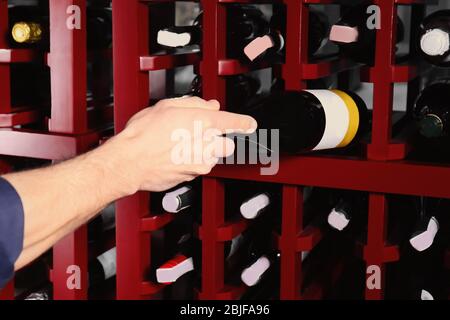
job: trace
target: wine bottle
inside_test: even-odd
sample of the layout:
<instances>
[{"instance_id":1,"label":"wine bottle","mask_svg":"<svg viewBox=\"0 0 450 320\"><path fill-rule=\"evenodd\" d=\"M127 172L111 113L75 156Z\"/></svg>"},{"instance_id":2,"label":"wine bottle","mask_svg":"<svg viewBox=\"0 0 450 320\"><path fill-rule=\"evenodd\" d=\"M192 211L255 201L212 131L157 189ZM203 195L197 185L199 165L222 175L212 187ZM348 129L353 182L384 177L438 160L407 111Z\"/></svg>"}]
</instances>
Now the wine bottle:
<instances>
[{"instance_id":1,"label":"wine bottle","mask_svg":"<svg viewBox=\"0 0 450 320\"><path fill-rule=\"evenodd\" d=\"M448 137L450 132L449 124L450 116L450 107L447 106L446 102L450 97L450 79L443 79L426 87L421 93L415 103L414 109L415 116L419 126L421 135L427 138L439 138Z\"/></svg>"},{"instance_id":2,"label":"wine bottle","mask_svg":"<svg viewBox=\"0 0 450 320\"><path fill-rule=\"evenodd\" d=\"M285 29L284 24L286 20L286 16L285 12L275 12L271 19L268 32L264 35L256 38L247 44L244 48L244 53L250 61L254 61L257 59L276 59L277 55L281 55L285 47ZM312 55L320 49L323 45L328 36L329 30L329 23L327 17L320 12L314 10L310 10L309 21L309 55Z\"/></svg>"},{"instance_id":3,"label":"wine bottle","mask_svg":"<svg viewBox=\"0 0 450 320\"><path fill-rule=\"evenodd\" d=\"M153 281L163 284L170 284L175 282L183 276L195 270L201 270L201 244L200 240L196 239L190 234L186 234L181 236L177 243L177 248L178 252L170 259L157 268L155 273L151 277ZM225 255L229 252L230 248L229 244L225 245Z\"/></svg>"},{"instance_id":4,"label":"wine bottle","mask_svg":"<svg viewBox=\"0 0 450 320\"><path fill-rule=\"evenodd\" d=\"M177 253L169 260L156 269L155 276L151 276L153 280L159 283L169 284L175 282L182 276L195 270L199 273L201 272L201 244L200 240L196 239L190 234L185 234L178 239L177 248ZM259 219L247 230L230 241L225 242L224 249L224 256L226 261L227 277L228 281L233 281L239 275L243 268L244 260L249 258L249 249L252 245L259 248L262 246L254 244L258 240L263 239L265 244L269 243L270 235L266 231L272 228L271 217L266 215L264 219Z\"/></svg>"},{"instance_id":5,"label":"wine bottle","mask_svg":"<svg viewBox=\"0 0 450 320\"><path fill-rule=\"evenodd\" d=\"M273 184L250 182L228 181L225 184L225 212L227 220L239 220L243 218L250 220L259 220L259 218L268 214L276 214L280 206L281 190L279 186Z\"/></svg>"},{"instance_id":6,"label":"wine bottle","mask_svg":"<svg viewBox=\"0 0 450 320\"><path fill-rule=\"evenodd\" d=\"M417 300L448 300L450 280L448 270L445 270L444 257L444 251L439 248L435 247L422 253L412 252L405 253L401 258L399 264L399 276L401 283L400 288L397 288L402 299Z\"/></svg>"},{"instance_id":7,"label":"wine bottle","mask_svg":"<svg viewBox=\"0 0 450 320\"><path fill-rule=\"evenodd\" d=\"M228 94L226 103L229 109L227 110L234 112L238 112L246 104L250 101L257 95L261 88L261 81L257 78L246 75L237 75L228 77L227 82L227 90ZM203 97L203 92L202 77L198 75L192 80L189 91L184 96L194 96Z\"/></svg>"},{"instance_id":8,"label":"wine bottle","mask_svg":"<svg viewBox=\"0 0 450 320\"><path fill-rule=\"evenodd\" d=\"M100 255L94 260L89 263L88 270L88 286L91 288L100 285L106 281L112 278L116 275L116 249L115 247ZM52 286L47 286L42 289L27 296L24 300L51 300L53 297L52 290Z\"/></svg>"},{"instance_id":9,"label":"wine bottle","mask_svg":"<svg viewBox=\"0 0 450 320\"><path fill-rule=\"evenodd\" d=\"M260 39L259 43L246 50L248 54L251 50L259 52L258 57L263 51L274 52L280 52L284 47L284 38L279 30L271 30L271 24L265 17L261 10L253 6L247 5L241 5L237 6L231 5L227 7L227 56L230 58L242 59L245 61L250 61L244 50L249 43L261 37L268 36L264 39ZM203 13L200 13L191 26L174 26L160 30L157 37L157 43L165 48L180 48L190 46L200 46L202 43L202 27ZM267 47L263 50L259 49L262 45ZM267 60L270 57L266 56Z\"/></svg>"},{"instance_id":10,"label":"wine bottle","mask_svg":"<svg viewBox=\"0 0 450 320\"><path fill-rule=\"evenodd\" d=\"M240 207L240 212L243 217L250 220L254 219L258 217L269 208L273 200L274 195L269 192L260 192L262 193L257 193L244 201Z\"/></svg>"},{"instance_id":11,"label":"wine bottle","mask_svg":"<svg viewBox=\"0 0 450 320\"><path fill-rule=\"evenodd\" d=\"M244 267L241 273L241 279L243 283L250 287L257 285L261 280L270 268L272 268L275 264L279 263L279 252L270 245L272 240L271 236L272 224L263 222L259 224L258 228L253 228L248 236L248 242L242 255L243 259L242 264ZM266 219L268 223L270 221Z\"/></svg>"},{"instance_id":12,"label":"wine bottle","mask_svg":"<svg viewBox=\"0 0 450 320\"><path fill-rule=\"evenodd\" d=\"M341 18L336 24L332 26L329 39L339 46L342 53L346 56L357 62L366 64L373 65L375 57L376 33L377 32L376 28L369 28L367 23L370 19L371 13L367 11L369 4L367 1L363 3L352 7L346 11L344 13ZM398 16L397 31L397 42L401 42L404 37L404 24Z\"/></svg>"},{"instance_id":13,"label":"wine bottle","mask_svg":"<svg viewBox=\"0 0 450 320\"><path fill-rule=\"evenodd\" d=\"M201 12L196 18L191 26L174 26L160 30L157 36L157 43L162 46L168 48L180 48L193 45L201 45L202 37L202 25L203 13Z\"/></svg>"},{"instance_id":14,"label":"wine bottle","mask_svg":"<svg viewBox=\"0 0 450 320\"><path fill-rule=\"evenodd\" d=\"M417 43L418 43L419 51L424 58L432 64L444 67L450 67L450 10L442 10L433 13L425 18L420 25Z\"/></svg>"},{"instance_id":15,"label":"wine bottle","mask_svg":"<svg viewBox=\"0 0 450 320\"><path fill-rule=\"evenodd\" d=\"M416 250L420 252L425 251L433 245L435 238L439 230L439 222L435 215L434 217L432 212L438 208L433 208L433 200L428 198L420 197L415 199L417 205L416 210L418 218L417 222L410 237L409 241L412 247Z\"/></svg>"},{"instance_id":16,"label":"wine bottle","mask_svg":"<svg viewBox=\"0 0 450 320\"><path fill-rule=\"evenodd\" d=\"M367 216L367 204L368 199L366 194L362 194L358 192L342 192L342 194L338 197L338 201L335 207L332 209L327 218L327 221L330 227L338 231L343 231L343 230L352 228L353 224L354 228L359 228L365 223L365 219Z\"/></svg>"},{"instance_id":17,"label":"wine bottle","mask_svg":"<svg viewBox=\"0 0 450 320\"><path fill-rule=\"evenodd\" d=\"M317 52L327 42L330 30L330 24L328 18L324 13L320 12L310 9L309 20L309 54L310 56Z\"/></svg>"},{"instance_id":18,"label":"wine bottle","mask_svg":"<svg viewBox=\"0 0 450 320\"><path fill-rule=\"evenodd\" d=\"M88 225L88 238L90 243L98 242L104 233L114 229L116 226L115 205L111 204L103 210L102 210L98 216L91 221Z\"/></svg>"},{"instance_id":19,"label":"wine bottle","mask_svg":"<svg viewBox=\"0 0 450 320\"><path fill-rule=\"evenodd\" d=\"M421 252L426 250L432 246L439 230L439 222L431 199L418 198L394 197L389 198L390 209L388 227L388 242L392 244L398 245L403 248L406 244L405 240L407 240L411 248L415 251ZM368 199L366 194L361 194L357 192L345 192L337 198L337 204L331 211L327 219L329 226L338 231L359 239L363 237L367 231L368 217Z\"/></svg>"},{"instance_id":20,"label":"wine bottle","mask_svg":"<svg viewBox=\"0 0 450 320\"><path fill-rule=\"evenodd\" d=\"M42 47L43 50L48 50L48 11L44 11L43 8L36 6L27 6L17 5L9 8L8 12L9 16L9 24L11 32L10 35L10 45L15 48L30 47Z\"/></svg>"},{"instance_id":21,"label":"wine bottle","mask_svg":"<svg viewBox=\"0 0 450 320\"><path fill-rule=\"evenodd\" d=\"M15 6L10 9L10 15L11 45L14 47L25 47L40 48L45 51L49 51L49 19L48 12L43 12L36 7L28 6ZM112 12L110 8L87 7L87 44L88 48L93 50L110 48L112 41Z\"/></svg>"},{"instance_id":22,"label":"wine bottle","mask_svg":"<svg viewBox=\"0 0 450 320\"><path fill-rule=\"evenodd\" d=\"M195 200L196 193L193 187L189 185L185 185L165 194L162 201L162 206L165 211L169 213L178 213L192 206Z\"/></svg>"},{"instance_id":23,"label":"wine bottle","mask_svg":"<svg viewBox=\"0 0 450 320\"><path fill-rule=\"evenodd\" d=\"M248 105L243 113L253 116L258 121L259 129L279 130L280 144L280 150L289 153L300 153L346 147L366 133L369 128L369 118L367 108L363 100L354 93L337 90L305 90L297 91L274 92L267 96L260 98Z\"/></svg>"}]
</instances>

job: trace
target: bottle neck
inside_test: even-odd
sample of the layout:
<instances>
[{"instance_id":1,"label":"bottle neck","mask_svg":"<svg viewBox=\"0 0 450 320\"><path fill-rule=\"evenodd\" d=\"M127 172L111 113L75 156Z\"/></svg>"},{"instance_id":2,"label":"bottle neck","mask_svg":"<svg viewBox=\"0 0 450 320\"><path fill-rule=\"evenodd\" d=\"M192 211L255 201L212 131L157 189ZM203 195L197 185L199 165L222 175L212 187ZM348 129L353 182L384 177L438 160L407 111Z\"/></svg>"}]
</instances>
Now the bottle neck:
<instances>
[{"instance_id":1,"label":"bottle neck","mask_svg":"<svg viewBox=\"0 0 450 320\"><path fill-rule=\"evenodd\" d=\"M43 36L43 28L41 24L36 22L18 22L14 24L11 33L12 37L17 43L22 44L31 44L36 43L42 40Z\"/></svg>"}]
</instances>

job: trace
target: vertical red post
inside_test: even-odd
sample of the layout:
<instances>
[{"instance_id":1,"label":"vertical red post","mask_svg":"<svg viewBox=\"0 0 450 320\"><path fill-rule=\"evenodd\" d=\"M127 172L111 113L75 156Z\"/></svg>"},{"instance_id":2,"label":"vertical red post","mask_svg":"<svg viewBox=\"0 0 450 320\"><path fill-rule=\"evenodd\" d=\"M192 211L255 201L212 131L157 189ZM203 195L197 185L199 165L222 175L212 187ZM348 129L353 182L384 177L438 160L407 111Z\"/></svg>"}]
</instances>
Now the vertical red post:
<instances>
[{"instance_id":1,"label":"vertical red post","mask_svg":"<svg viewBox=\"0 0 450 320\"><path fill-rule=\"evenodd\" d=\"M51 119L49 123L49 129L53 132L72 134L76 134L85 133L87 129L87 104L86 100L87 88L86 8L86 0L50 0L50 50L48 61L51 68L52 97L52 104Z\"/></svg>"},{"instance_id":2,"label":"vertical red post","mask_svg":"<svg viewBox=\"0 0 450 320\"><path fill-rule=\"evenodd\" d=\"M86 101L87 71L86 26L86 0L49 0L50 22L50 51L48 60L51 71L52 98L51 119L49 123L49 131L70 134L78 134L87 132L87 105ZM88 256L87 235L86 226L81 228L61 241L53 248L54 262L52 277L54 290L54 299L59 300L82 300L87 299L88 282L87 273ZM74 277L81 277L81 288L77 285ZM81 152L86 150L77 150Z\"/></svg>"},{"instance_id":3,"label":"vertical red post","mask_svg":"<svg viewBox=\"0 0 450 320\"><path fill-rule=\"evenodd\" d=\"M397 19L395 0L376 0L375 3L380 9L381 19L381 29L377 30L376 43L376 47L373 83L373 103L374 107L373 114L372 140L368 150L368 158L375 160L391 160L405 157L403 153L394 152L394 145L391 145L392 125L393 96L392 70L395 63L396 41Z\"/></svg>"},{"instance_id":4,"label":"vertical red post","mask_svg":"<svg viewBox=\"0 0 450 320\"><path fill-rule=\"evenodd\" d=\"M87 228L83 227L74 233L67 236L55 245L53 249L53 265L52 280L55 300L86 300L88 289L88 272L87 267L88 263ZM79 287L77 283L80 278Z\"/></svg>"},{"instance_id":5,"label":"vertical red post","mask_svg":"<svg viewBox=\"0 0 450 320\"><path fill-rule=\"evenodd\" d=\"M366 285L366 299L371 300L378 300L383 299L384 293L385 269L384 252L387 229L387 220L388 206L386 196L382 194L370 194L369 199L368 227L367 240L367 244L364 251L364 258L366 262L366 267L374 266L379 268L381 272L381 288L373 288ZM367 280L374 274L372 273L366 273Z\"/></svg>"},{"instance_id":6,"label":"vertical red post","mask_svg":"<svg viewBox=\"0 0 450 320\"><path fill-rule=\"evenodd\" d=\"M202 204L203 208L202 219L202 287L201 298L205 300L212 300L217 299L217 294L224 289L224 242L217 242L217 228L224 224L225 192L223 183L217 179L211 178L203 178L203 195Z\"/></svg>"},{"instance_id":7,"label":"vertical red post","mask_svg":"<svg viewBox=\"0 0 450 320\"><path fill-rule=\"evenodd\" d=\"M282 68L282 74L285 81L286 90L299 90L305 88L306 84L303 78L302 67L303 64L308 62L308 32L309 10L308 6L303 3L303 1L293 0L284 0L286 7L287 16L286 39L286 61Z\"/></svg>"},{"instance_id":8,"label":"vertical red post","mask_svg":"<svg viewBox=\"0 0 450 320\"><path fill-rule=\"evenodd\" d=\"M222 182L217 179L211 178L204 178L203 183L202 246L202 290L200 298L206 300L213 299L217 299L217 295L224 287L224 242L217 242L217 228L221 226L224 222L224 187ZM219 76L218 71L219 61L226 58L226 6L222 4L217 0L202 0L203 16L203 46L202 51L203 59L201 62L201 71L204 99L217 99L221 104L223 109L226 103L226 81L224 77Z\"/></svg>"},{"instance_id":9,"label":"vertical red post","mask_svg":"<svg viewBox=\"0 0 450 320\"><path fill-rule=\"evenodd\" d=\"M203 16L203 47L202 49L203 59L201 63L201 70L203 91L204 99L216 99L220 101L223 106L226 102L226 81L224 77L219 76L218 71L219 61L226 58L226 5L220 4L218 0L202 0Z\"/></svg>"},{"instance_id":10,"label":"vertical red post","mask_svg":"<svg viewBox=\"0 0 450 320\"><path fill-rule=\"evenodd\" d=\"M7 113L11 113L11 107L10 66L8 63L0 63L0 114ZM0 34L7 35L9 31L8 18L8 0L0 0ZM7 37L3 35L0 39L0 50L8 48Z\"/></svg>"},{"instance_id":11,"label":"vertical red post","mask_svg":"<svg viewBox=\"0 0 450 320\"><path fill-rule=\"evenodd\" d=\"M301 187L297 186L291 186L285 185L283 190L282 228L280 241L281 259L281 278L280 299L285 300L294 300L300 298L301 282L301 270L302 266L301 255L297 250L296 245L298 236L302 227L303 211L303 196ZM286 27L286 59L285 63L282 67L282 74L285 81L285 88L288 90L298 90L306 88L306 83L303 78L302 65L308 63L308 44L309 8L303 1L291 0L284 0L286 7L287 16Z\"/></svg>"},{"instance_id":12,"label":"vertical red post","mask_svg":"<svg viewBox=\"0 0 450 320\"><path fill-rule=\"evenodd\" d=\"M114 44L113 48L114 70L115 124L117 133L122 131L131 117L142 109L148 106L149 98L149 80L148 73L140 71L139 57L148 55L149 48L148 39L149 26L148 11L148 4L135 0L113 0L113 38ZM145 270L150 264L150 235L141 232L141 219L149 214L149 193L139 193L133 196L118 201L116 205L116 231L117 253L117 299L141 299L141 286Z\"/></svg>"},{"instance_id":13,"label":"vertical red post","mask_svg":"<svg viewBox=\"0 0 450 320\"><path fill-rule=\"evenodd\" d=\"M280 242L281 260L281 277L280 300L294 300L300 298L301 282L301 270L302 264L301 259L301 255L297 250L297 239L302 226L303 212L303 195L301 187L285 185L283 186L282 207L282 226Z\"/></svg>"}]
</instances>

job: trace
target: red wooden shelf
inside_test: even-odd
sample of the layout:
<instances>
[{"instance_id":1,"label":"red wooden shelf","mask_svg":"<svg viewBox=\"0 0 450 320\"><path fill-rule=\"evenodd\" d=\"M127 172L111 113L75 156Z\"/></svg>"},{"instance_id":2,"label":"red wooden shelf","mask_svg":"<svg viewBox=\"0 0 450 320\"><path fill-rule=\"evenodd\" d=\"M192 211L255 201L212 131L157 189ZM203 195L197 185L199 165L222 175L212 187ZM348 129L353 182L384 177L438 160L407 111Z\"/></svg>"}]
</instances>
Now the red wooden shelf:
<instances>
[{"instance_id":1,"label":"red wooden shelf","mask_svg":"<svg viewBox=\"0 0 450 320\"><path fill-rule=\"evenodd\" d=\"M217 300L236 300L246 291L246 287L243 285L235 287L236 286L224 286L226 287L222 291L217 293L214 299ZM200 300L204 300L209 298L209 296L204 296L206 295L201 292L199 292L198 296Z\"/></svg>"},{"instance_id":2,"label":"red wooden shelf","mask_svg":"<svg viewBox=\"0 0 450 320\"><path fill-rule=\"evenodd\" d=\"M400 251L398 246L392 245L387 245L382 248L382 260L381 262L385 263L389 263L398 261L400 258ZM370 246L365 246L364 250L363 255L364 260L369 261L373 260L372 259L373 253L373 248L369 247Z\"/></svg>"},{"instance_id":3,"label":"red wooden shelf","mask_svg":"<svg viewBox=\"0 0 450 320\"><path fill-rule=\"evenodd\" d=\"M218 228L217 229L217 241L221 242L225 242L233 240L236 237L247 229L249 225L250 224L248 220L242 219L237 222L230 222ZM202 226L199 229L199 239L203 239L204 230Z\"/></svg>"},{"instance_id":4,"label":"red wooden shelf","mask_svg":"<svg viewBox=\"0 0 450 320\"><path fill-rule=\"evenodd\" d=\"M162 55L146 56L140 57L140 71L154 71L158 70L171 69L183 66L191 65L196 64L200 62L201 58L199 53L182 53L184 54L168 55Z\"/></svg>"},{"instance_id":5,"label":"red wooden shelf","mask_svg":"<svg viewBox=\"0 0 450 320\"><path fill-rule=\"evenodd\" d=\"M150 232L158 230L163 228L171 222L176 218L176 214L164 213L163 214L150 217L143 218L142 221L141 226L141 230L144 232Z\"/></svg>"},{"instance_id":6,"label":"red wooden shelf","mask_svg":"<svg viewBox=\"0 0 450 320\"><path fill-rule=\"evenodd\" d=\"M42 119L42 111L30 108L12 108L13 112L12 113L0 114L0 128L14 127L15 126L28 124L37 122L38 120Z\"/></svg>"},{"instance_id":7,"label":"red wooden shelf","mask_svg":"<svg viewBox=\"0 0 450 320\"><path fill-rule=\"evenodd\" d=\"M395 83L402 83L409 82L419 76L417 66L410 66L398 65L391 67L391 73L385 76L385 81ZM361 70L361 81L366 82L375 82L375 75L378 70L373 67L363 67Z\"/></svg>"},{"instance_id":8,"label":"red wooden shelf","mask_svg":"<svg viewBox=\"0 0 450 320\"><path fill-rule=\"evenodd\" d=\"M348 60L344 59L336 59L332 61L326 61L315 63L303 64L301 68L303 73L303 78L310 80L322 78L327 77L336 73L337 73L359 67L359 65Z\"/></svg>"},{"instance_id":9,"label":"red wooden shelf","mask_svg":"<svg viewBox=\"0 0 450 320\"><path fill-rule=\"evenodd\" d=\"M431 197L450 198L450 189L444 187L450 179L450 166L402 161L385 162L352 158L320 156L283 156L280 161L280 168L277 175L269 176L260 175L260 165L221 165L212 170L210 177L229 179L268 182L292 185L303 185L384 193L412 195L422 195Z\"/></svg>"},{"instance_id":10,"label":"red wooden shelf","mask_svg":"<svg viewBox=\"0 0 450 320\"><path fill-rule=\"evenodd\" d=\"M38 55L36 51L28 49L0 49L0 63L24 63L31 62L37 59Z\"/></svg>"},{"instance_id":11,"label":"red wooden shelf","mask_svg":"<svg viewBox=\"0 0 450 320\"><path fill-rule=\"evenodd\" d=\"M151 282L146 281L141 283L141 295L144 296L152 296L158 293L166 287L166 285L164 284L155 284Z\"/></svg>"},{"instance_id":12,"label":"red wooden shelf","mask_svg":"<svg viewBox=\"0 0 450 320\"><path fill-rule=\"evenodd\" d=\"M201 53L182 53L149 56L149 16L147 10L157 9L148 3L174 3L168 0L155 1L113 0L114 28L114 48L116 128L118 132L124 128L129 118L148 104L150 83L144 71L171 69L181 66L199 64L205 99L218 99L224 106L227 98L226 81L224 77L238 75L265 68L279 69L287 90L305 89L309 80L335 75L347 90L348 71L361 67L361 80L373 83L374 95L373 126L371 144L367 146L367 157L335 156L326 153L297 156L282 156L279 163L279 172L272 176L262 176L259 165L219 165L203 181L203 225L197 230L202 242L202 291L198 293L198 299L237 299L244 291L244 287L230 287L226 285L223 264L223 242L229 241L247 229L248 221L225 222L225 191L222 179L229 179L283 184L282 230L276 241L281 252L280 299L323 299L326 287L323 283L314 284L301 294L303 275L299 252L312 250L324 236L320 227L308 227L303 230L303 201L302 186L310 186L365 191L370 193L368 234L367 243L355 242L355 252L368 264L379 264L383 269L385 264L400 259L398 246L387 245L383 236L387 221L386 193L450 198L450 189L446 187L450 178L450 165L419 163L403 160L408 155L410 143L395 140L392 109L393 99L393 83L408 83L408 97L413 100L420 88L416 81L424 71L420 63L409 61L405 64L392 65L395 60L395 31L397 5L426 4L421 0L375 0L387 17L378 31L375 63L373 67L362 66L344 59L310 62L307 50L309 5L343 3L338 0L282 0L269 3L284 3L287 12L286 55L284 64L255 63L247 64L236 59L226 59L226 5L236 3L250 4L270 2L243 0L200 0L203 12L203 41ZM169 216L149 217L148 196L141 194L120 201L118 205L119 226L118 239L118 297L136 299L159 292L161 287L141 280L143 272L151 263L150 241L149 232L163 227L174 218ZM343 264L332 265L333 274L326 272L327 280L336 281ZM382 299L384 292L384 288L366 293L366 299ZM413 16L419 19L421 6L412 6ZM144 30L140 34L134 30Z\"/></svg>"},{"instance_id":13,"label":"red wooden shelf","mask_svg":"<svg viewBox=\"0 0 450 320\"><path fill-rule=\"evenodd\" d=\"M218 63L218 75L223 76L230 76L248 73L255 70L263 69L271 67L271 64L267 63L251 64L246 64L236 59L227 59L225 60L220 60Z\"/></svg>"},{"instance_id":14,"label":"red wooden shelf","mask_svg":"<svg viewBox=\"0 0 450 320\"><path fill-rule=\"evenodd\" d=\"M302 231L298 238L297 243L297 248L298 252L309 251L310 251L320 242L323 237L323 232L319 227L313 226L309 226Z\"/></svg>"},{"instance_id":15,"label":"red wooden shelf","mask_svg":"<svg viewBox=\"0 0 450 320\"><path fill-rule=\"evenodd\" d=\"M101 137L102 133L98 132L90 132L83 135L76 136L55 134L12 129L0 129L0 154L11 156L26 157L49 160L62 160L71 158L79 154L81 150L86 150L96 146Z\"/></svg>"}]
</instances>

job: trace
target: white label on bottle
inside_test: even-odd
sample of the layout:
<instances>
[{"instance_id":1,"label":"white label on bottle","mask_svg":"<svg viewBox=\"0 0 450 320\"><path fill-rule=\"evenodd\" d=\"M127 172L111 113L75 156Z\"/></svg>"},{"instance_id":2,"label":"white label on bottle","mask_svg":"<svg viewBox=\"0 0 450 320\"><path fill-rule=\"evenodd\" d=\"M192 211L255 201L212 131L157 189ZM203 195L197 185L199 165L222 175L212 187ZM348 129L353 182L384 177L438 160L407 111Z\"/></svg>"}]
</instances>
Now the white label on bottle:
<instances>
[{"instance_id":1,"label":"white label on bottle","mask_svg":"<svg viewBox=\"0 0 450 320\"><path fill-rule=\"evenodd\" d=\"M349 127L350 121L350 117L348 109L343 99L333 92L329 90L305 90L313 95L318 99L322 106L325 114L325 128L323 136L320 142L313 150L323 150L332 149L338 147L345 137Z\"/></svg>"},{"instance_id":2,"label":"white label on bottle","mask_svg":"<svg viewBox=\"0 0 450 320\"><path fill-rule=\"evenodd\" d=\"M116 275L116 246L108 251L97 257L98 262L99 261L103 268L105 276L105 280L106 280Z\"/></svg>"}]
</instances>

